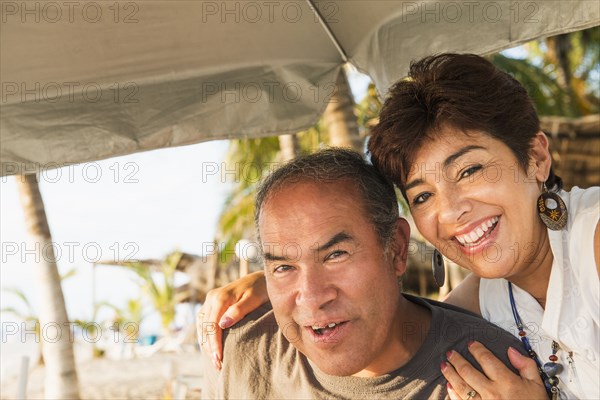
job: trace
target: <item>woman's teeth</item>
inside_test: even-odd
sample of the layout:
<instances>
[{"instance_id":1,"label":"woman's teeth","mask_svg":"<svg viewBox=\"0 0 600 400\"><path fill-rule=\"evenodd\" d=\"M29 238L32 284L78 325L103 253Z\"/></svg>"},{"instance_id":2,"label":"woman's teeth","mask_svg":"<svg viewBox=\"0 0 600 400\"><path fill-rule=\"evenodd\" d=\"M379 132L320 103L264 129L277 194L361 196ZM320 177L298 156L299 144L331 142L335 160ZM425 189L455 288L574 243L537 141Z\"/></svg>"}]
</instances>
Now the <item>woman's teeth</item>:
<instances>
[{"instance_id":1,"label":"woman's teeth","mask_svg":"<svg viewBox=\"0 0 600 400\"><path fill-rule=\"evenodd\" d=\"M472 230L471 232L455 237L463 246L470 246L476 244L481 238L485 236L488 231L490 232L493 230L499 219L499 217L495 217L491 218Z\"/></svg>"}]
</instances>

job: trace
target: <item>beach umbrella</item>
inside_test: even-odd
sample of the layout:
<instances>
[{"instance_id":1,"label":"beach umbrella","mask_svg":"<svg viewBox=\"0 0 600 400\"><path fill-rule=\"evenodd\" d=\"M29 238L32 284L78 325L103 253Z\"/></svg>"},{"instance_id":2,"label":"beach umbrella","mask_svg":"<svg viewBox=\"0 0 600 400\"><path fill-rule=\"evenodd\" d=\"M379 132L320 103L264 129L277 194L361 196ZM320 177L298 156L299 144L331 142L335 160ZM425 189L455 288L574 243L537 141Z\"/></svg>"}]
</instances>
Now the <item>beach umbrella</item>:
<instances>
[{"instance_id":1,"label":"beach umbrella","mask_svg":"<svg viewBox=\"0 0 600 400\"><path fill-rule=\"evenodd\" d=\"M336 75L347 62L370 75L381 92L406 73L410 61L431 53L451 51L483 54L494 52L540 37L582 29L600 24L600 13L597 0L491 1L392 1L388 0L190 1L186 0L29 2L1 1L0 67L1 88L0 117L0 155L3 175L38 172L40 167L49 168L153 149L219 139L269 136L296 132L315 124L335 90Z\"/></svg>"}]
</instances>

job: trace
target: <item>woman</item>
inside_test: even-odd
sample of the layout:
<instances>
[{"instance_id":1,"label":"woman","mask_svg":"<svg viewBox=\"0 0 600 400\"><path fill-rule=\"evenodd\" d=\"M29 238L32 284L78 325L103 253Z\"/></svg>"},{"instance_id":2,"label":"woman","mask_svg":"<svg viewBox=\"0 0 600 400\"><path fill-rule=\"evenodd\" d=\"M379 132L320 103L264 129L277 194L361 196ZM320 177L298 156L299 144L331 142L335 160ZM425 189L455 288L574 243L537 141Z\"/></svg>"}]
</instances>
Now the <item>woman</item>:
<instances>
[{"instance_id":1,"label":"woman","mask_svg":"<svg viewBox=\"0 0 600 400\"><path fill-rule=\"evenodd\" d=\"M600 372L599 335L600 215L600 188L561 190L562 182L552 171L547 137L540 130L539 119L525 89L515 80L484 59L474 55L444 54L425 58L411 65L409 78L393 85L381 112L379 124L372 131L369 148L373 164L399 187L408 204L417 227L423 236L445 256L472 272L445 300L474 312L520 337L539 367L522 371L520 377L488 360L478 360L491 366L487 377L466 366L464 359L451 359L441 367L448 381L450 398L511 397L523 379L536 379L536 372L540 373L549 395L564 398L600 398L598 379ZM230 326L260 304L268 300L262 274L256 273L213 292L203 307L204 322L218 322L223 329ZM202 340L204 350L212 352L218 367L221 353L221 331Z\"/></svg>"}]
</instances>

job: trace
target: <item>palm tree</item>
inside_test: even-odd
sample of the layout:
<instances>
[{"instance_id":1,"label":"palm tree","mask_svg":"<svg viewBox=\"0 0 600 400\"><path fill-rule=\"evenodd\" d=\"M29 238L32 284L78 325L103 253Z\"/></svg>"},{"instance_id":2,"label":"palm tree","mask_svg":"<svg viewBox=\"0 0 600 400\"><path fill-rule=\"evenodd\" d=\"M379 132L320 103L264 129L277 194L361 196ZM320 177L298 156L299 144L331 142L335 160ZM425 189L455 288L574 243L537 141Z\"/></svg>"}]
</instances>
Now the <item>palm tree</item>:
<instances>
[{"instance_id":1,"label":"palm tree","mask_svg":"<svg viewBox=\"0 0 600 400\"><path fill-rule=\"evenodd\" d=\"M38 365L43 365L45 364L43 356L43 345L44 341L42 341L40 319L25 294L21 289L14 287L2 289L6 292L11 293L17 297L23 305L25 310L13 307L6 307L1 309L0 312L10 314L23 321L30 327L34 328L36 340L38 343L38 359L36 363ZM76 274L76 269L72 269L60 277L61 282Z\"/></svg>"},{"instance_id":2,"label":"palm tree","mask_svg":"<svg viewBox=\"0 0 600 400\"><path fill-rule=\"evenodd\" d=\"M36 273L41 301L40 322L42 327L53 325L58 327L61 332L69 326L69 322L53 247L52 239L36 174L19 176L17 180L22 204L24 209L28 231L33 240L40 244L35 249L41 253L37 255L40 261L37 266ZM57 340L47 341L43 347L43 356L46 364L45 397L51 399L79 398L79 387L72 342L69 334L61 334ZM45 254L41 254L43 248Z\"/></svg>"},{"instance_id":3,"label":"palm tree","mask_svg":"<svg viewBox=\"0 0 600 400\"><path fill-rule=\"evenodd\" d=\"M351 148L357 151L362 152L363 141L359 134L359 127L357 118L354 112L355 106L353 97L345 70L341 69L336 79L335 90L328 104L323 117L329 139L329 146Z\"/></svg>"},{"instance_id":4,"label":"palm tree","mask_svg":"<svg viewBox=\"0 0 600 400\"><path fill-rule=\"evenodd\" d=\"M279 142L279 146L280 150L279 153L279 157L283 163L292 159L298 154L299 148L298 137L294 134L286 134L278 136Z\"/></svg>"},{"instance_id":5,"label":"palm tree","mask_svg":"<svg viewBox=\"0 0 600 400\"><path fill-rule=\"evenodd\" d=\"M533 42L532 47L537 47L543 63L549 69L548 73L554 76L556 80L568 95L569 110L577 116L592 114L599 111L598 95L600 90L596 80L595 84L590 82L590 74L597 69L600 61L600 53L598 49L600 45L600 27L595 27L584 30L550 37L542 41Z\"/></svg>"}]
</instances>

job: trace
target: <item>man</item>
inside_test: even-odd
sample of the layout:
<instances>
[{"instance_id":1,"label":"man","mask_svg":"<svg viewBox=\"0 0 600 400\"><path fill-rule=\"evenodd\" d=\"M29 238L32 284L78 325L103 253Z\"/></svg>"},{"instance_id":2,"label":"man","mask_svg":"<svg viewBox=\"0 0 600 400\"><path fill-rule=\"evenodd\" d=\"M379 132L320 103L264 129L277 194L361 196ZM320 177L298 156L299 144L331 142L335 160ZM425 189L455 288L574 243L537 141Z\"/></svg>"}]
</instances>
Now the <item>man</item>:
<instances>
[{"instance_id":1,"label":"man","mask_svg":"<svg viewBox=\"0 0 600 400\"><path fill-rule=\"evenodd\" d=\"M205 389L204 398L444 398L448 390L439 366L449 358L457 369L465 358L476 365L467 348L470 341L483 341L508 366L507 351L509 346L520 348L520 343L508 333L476 317L442 304L402 294L399 282L406 268L409 227L404 219L399 218L397 200L393 187L355 152L345 150L331 149L293 160L274 172L262 184L257 194L255 218L264 259L268 293L273 307L265 306L248 315L242 322L225 333L224 355L221 373L213 369L208 355L204 356ZM465 399L480 397L468 387L454 389Z\"/></svg>"}]
</instances>

